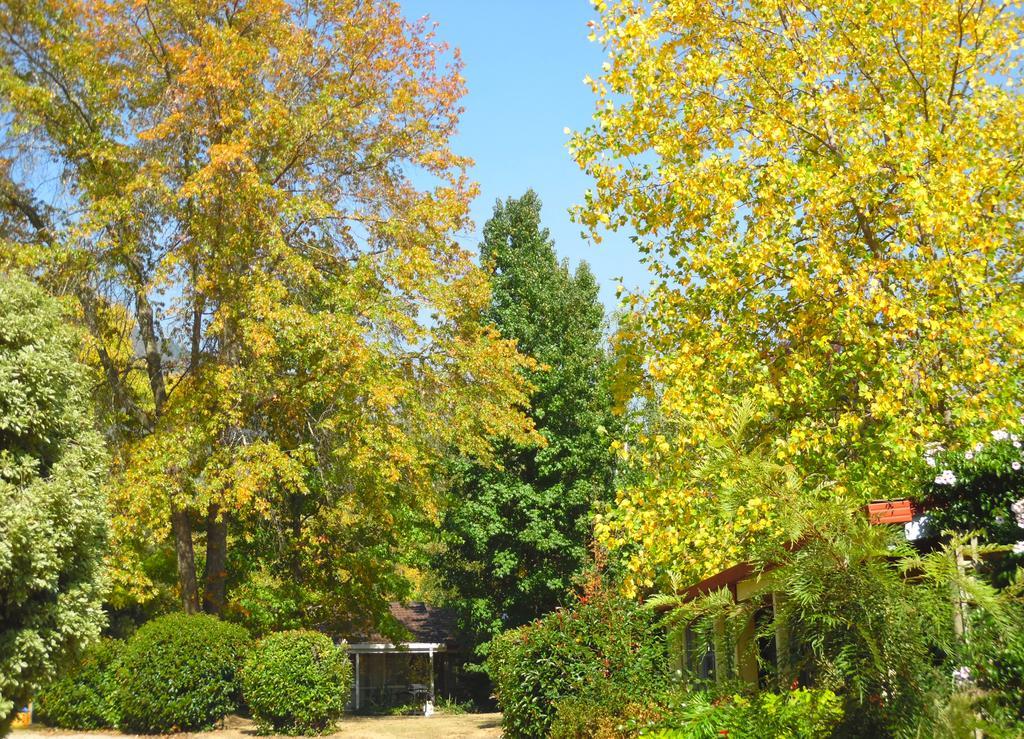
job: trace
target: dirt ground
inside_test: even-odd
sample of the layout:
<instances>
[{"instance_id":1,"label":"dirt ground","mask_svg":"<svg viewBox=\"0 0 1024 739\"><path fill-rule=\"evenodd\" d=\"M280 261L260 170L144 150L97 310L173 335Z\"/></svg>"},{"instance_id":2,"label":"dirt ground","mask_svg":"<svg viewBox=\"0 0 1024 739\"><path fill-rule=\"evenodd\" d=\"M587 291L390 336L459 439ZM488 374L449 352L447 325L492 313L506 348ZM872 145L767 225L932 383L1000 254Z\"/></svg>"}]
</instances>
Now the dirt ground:
<instances>
[{"instance_id":1,"label":"dirt ground","mask_svg":"<svg viewBox=\"0 0 1024 739\"><path fill-rule=\"evenodd\" d=\"M338 732L329 736L339 739L412 739L416 738L495 739L502 736L500 725L501 716L497 713L482 714L467 714L455 716L436 714L430 717L414 716L346 717L338 725ZM29 728L13 731L12 739L130 739L134 736L111 732L95 732L73 733L35 725ZM252 721L236 717L228 717L222 730L193 734L182 734L170 735L176 739L257 739Z\"/></svg>"}]
</instances>

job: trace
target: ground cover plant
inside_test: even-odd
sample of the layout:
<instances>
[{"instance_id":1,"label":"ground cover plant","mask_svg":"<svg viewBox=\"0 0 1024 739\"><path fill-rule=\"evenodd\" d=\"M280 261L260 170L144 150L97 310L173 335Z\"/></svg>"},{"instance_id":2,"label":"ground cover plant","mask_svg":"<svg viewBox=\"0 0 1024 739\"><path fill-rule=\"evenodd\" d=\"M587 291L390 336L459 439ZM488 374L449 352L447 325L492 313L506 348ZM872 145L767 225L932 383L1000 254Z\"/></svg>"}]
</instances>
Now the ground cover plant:
<instances>
[{"instance_id":1,"label":"ground cover plant","mask_svg":"<svg viewBox=\"0 0 1024 739\"><path fill-rule=\"evenodd\" d=\"M734 739L762 739L766 737L797 739L823 739L832 735L843 717L842 700L829 690L810 690L801 688L784 693L766 692L751 696L739 695L716 696L702 692L686 693L654 726L645 727L644 735L661 739L714 739L725 735Z\"/></svg>"},{"instance_id":2,"label":"ground cover plant","mask_svg":"<svg viewBox=\"0 0 1024 739\"><path fill-rule=\"evenodd\" d=\"M243 697L261 731L265 733L312 734L329 732L343 713L349 698L352 678L352 667L343 647L336 645L324 634L306 630L275 632L256 643L246 660L240 676Z\"/></svg>"},{"instance_id":3,"label":"ground cover plant","mask_svg":"<svg viewBox=\"0 0 1024 739\"><path fill-rule=\"evenodd\" d=\"M250 646L249 634L243 627L203 614L192 615L176 613L160 617L143 625L125 645L116 674L117 688L116 708L121 728L127 731L146 733L210 730L227 714L238 709L240 692L237 675Z\"/></svg>"}]
</instances>

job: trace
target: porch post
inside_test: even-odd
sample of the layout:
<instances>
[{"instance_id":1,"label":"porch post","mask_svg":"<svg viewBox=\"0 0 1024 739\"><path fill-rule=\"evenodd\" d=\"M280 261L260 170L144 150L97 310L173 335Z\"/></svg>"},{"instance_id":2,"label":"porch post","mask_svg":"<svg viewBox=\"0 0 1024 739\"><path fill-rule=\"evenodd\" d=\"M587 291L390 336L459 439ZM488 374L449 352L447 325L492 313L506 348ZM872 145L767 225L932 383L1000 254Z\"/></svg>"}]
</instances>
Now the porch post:
<instances>
[{"instance_id":1,"label":"porch post","mask_svg":"<svg viewBox=\"0 0 1024 739\"><path fill-rule=\"evenodd\" d=\"M434 649L432 646L429 651L430 669L430 692L429 694L431 702L435 700L435 686L434 663Z\"/></svg>"},{"instance_id":2,"label":"porch post","mask_svg":"<svg viewBox=\"0 0 1024 739\"><path fill-rule=\"evenodd\" d=\"M727 672L728 668L726 652L726 626L724 616L717 616L714 621L713 644L715 663L715 682L720 685L724 683L727 678Z\"/></svg>"},{"instance_id":3,"label":"porch post","mask_svg":"<svg viewBox=\"0 0 1024 739\"><path fill-rule=\"evenodd\" d=\"M355 709L359 710L361 706L360 683L360 654L357 650L355 654Z\"/></svg>"},{"instance_id":4,"label":"porch post","mask_svg":"<svg viewBox=\"0 0 1024 739\"><path fill-rule=\"evenodd\" d=\"M776 660L777 675L780 689L784 690L788 688L794 675L792 675L793 662L790 653L790 637L789 628L785 615L782 600L782 595L776 591L772 591L772 607L775 630Z\"/></svg>"}]
</instances>

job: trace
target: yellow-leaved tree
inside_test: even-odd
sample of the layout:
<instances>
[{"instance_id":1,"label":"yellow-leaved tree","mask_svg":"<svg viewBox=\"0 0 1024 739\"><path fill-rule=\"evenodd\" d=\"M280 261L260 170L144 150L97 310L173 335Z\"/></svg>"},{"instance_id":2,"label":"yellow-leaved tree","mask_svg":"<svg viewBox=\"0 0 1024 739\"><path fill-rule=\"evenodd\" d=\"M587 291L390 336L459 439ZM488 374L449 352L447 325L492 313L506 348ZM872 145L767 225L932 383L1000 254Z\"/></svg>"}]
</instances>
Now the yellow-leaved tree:
<instances>
[{"instance_id":1,"label":"yellow-leaved tree","mask_svg":"<svg viewBox=\"0 0 1024 739\"><path fill-rule=\"evenodd\" d=\"M89 352L117 466L111 486L116 602L153 598L171 561L183 609L217 612L233 606L257 627L373 621L403 589L401 562L438 514L437 464L454 450L486 458L490 438L532 439L521 355L481 320L489 298L486 278L452 236L465 227L474 185L466 179L468 160L450 151L464 89L458 57L436 41L426 21L408 22L392 0L5 0L0 6L0 104L4 109L0 191L5 261L29 268L54 291L74 295L93 340Z\"/></svg>"},{"instance_id":2,"label":"yellow-leaved tree","mask_svg":"<svg viewBox=\"0 0 1024 739\"><path fill-rule=\"evenodd\" d=\"M580 166L597 181L577 215L591 230L631 228L654 275L650 294L627 298L635 314L628 345L644 347L646 373L658 420L629 452L642 470L639 483L622 491L616 509L601 522L600 535L614 547L630 543L631 585L640 587L669 572L689 582L743 557L731 516L713 505L715 489L691 484L688 469L707 454L738 403L758 409L752 422L772 445L769 457L815 485L829 480L833 496L850 504L908 494L926 443L960 444L996 424L1017 423L1020 411L1024 332L1022 215L1024 148L1024 100L1020 93L1021 4L953 0L917 3L882 0L806 4L776 0L733 3L714 0L624 0L598 3L594 34L609 52L602 75L591 83L598 100L594 126L573 136L571 148Z\"/></svg>"}]
</instances>

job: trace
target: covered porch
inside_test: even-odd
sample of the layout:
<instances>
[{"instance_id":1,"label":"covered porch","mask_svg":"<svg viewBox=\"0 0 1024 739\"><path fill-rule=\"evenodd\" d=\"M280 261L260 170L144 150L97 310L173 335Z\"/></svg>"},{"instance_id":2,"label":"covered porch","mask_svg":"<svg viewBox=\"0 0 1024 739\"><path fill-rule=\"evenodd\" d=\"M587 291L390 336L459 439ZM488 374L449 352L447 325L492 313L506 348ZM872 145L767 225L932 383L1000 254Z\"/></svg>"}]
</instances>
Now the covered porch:
<instances>
[{"instance_id":1,"label":"covered porch","mask_svg":"<svg viewBox=\"0 0 1024 739\"><path fill-rule=\"evenodd\" d=\"M349 709L356 712L379 712L402 706L422 706L429 700L459 697L459 678L461 659L456 627L456 615L450 610L418 602L409 604L391 603L390 612L406 633L406 641L394 642L377 634L367 634L353 639L345 645L353 666L353 680Z\"/></svg>"},{"instance_id":2,"label":"covered porch","mask_svg":"<svg viewBox=\"0 0 1024 739\"><path fill-rule=\"evenodd\" d=\"M381 710L407 705L420 705L439 696L447 696L451 692L452 674L451 654L444 643L409 642L396 645L364 642L346 645L353 664L353 680L350 706L353 711Z\"/></svg>"}]
</instances>

